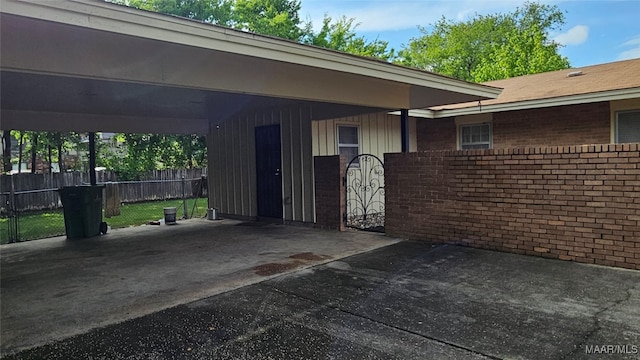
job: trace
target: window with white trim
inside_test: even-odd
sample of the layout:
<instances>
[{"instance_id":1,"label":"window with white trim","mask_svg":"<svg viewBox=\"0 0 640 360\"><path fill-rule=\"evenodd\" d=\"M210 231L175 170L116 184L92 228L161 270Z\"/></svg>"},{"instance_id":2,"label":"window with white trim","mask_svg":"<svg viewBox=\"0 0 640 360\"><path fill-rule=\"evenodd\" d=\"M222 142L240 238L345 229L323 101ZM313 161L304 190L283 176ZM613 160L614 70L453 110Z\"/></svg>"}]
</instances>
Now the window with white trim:
<instances>
[{"instance_id":1,"label":"window with white trim","mask_svg":"<svg viewBox=\"0 0 640 360\"><path fill-rule=\"evenodd\" d=\"M491 123L483 123L479 124L459 125L459 139L460 149L464 150L469 149L490 149L492 146L492 130Z\"/></svg>"},{"instance_id":2,"label":"window with white trim","mask_svg":"<svg viewBox=\"0 0 640 360\"><path fill-rule=\"evenodd\" d=\"M617 112L616 115L616 143L640 143L640 110L631 111Z\"/></svg>"},{"instance_id":3,"label":"window with white trim","mask_svg":"<svg viewBox=\"0 0 640 360\"><path fill-rule=\"evenodd\" d=\"M356 126L337 126L338 138L338 154L346 157L347 164L359 155L359 151L360 147L359 142L359 128ZM358 164L356 160L353 164Z\"/></svg>"}]
</instances>

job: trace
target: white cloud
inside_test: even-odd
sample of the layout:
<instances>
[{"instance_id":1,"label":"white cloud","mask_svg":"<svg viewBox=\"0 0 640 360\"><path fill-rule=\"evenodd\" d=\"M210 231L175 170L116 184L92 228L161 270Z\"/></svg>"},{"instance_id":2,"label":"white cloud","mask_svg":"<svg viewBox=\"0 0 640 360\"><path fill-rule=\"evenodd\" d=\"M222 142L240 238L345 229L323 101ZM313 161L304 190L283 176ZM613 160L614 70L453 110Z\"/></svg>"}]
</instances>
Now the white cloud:
<instances>
[{"instance_id":1,"label":"white cloud","mask_svg":"<svg viewBox=\"0 0 640 360\"><path fill-rule=\"evenodd\" d=\"M640 46L640 35L638 35L636 36L630 40L622 44L622 46Z\"/></svg>"},{"instance_id":2,"label":"white cloud","mask_svg":"<svg viewBox=\"0 0 640 360\"><path fill-rule=\"evenodd\" d=\"M631 47L631 49L623 50L618 56L618 60L626 60L631 59L640 58L640 35L636 35L636 36L622 44L621 47Z\"/></svg>"},{"instance_id":3,"label":"white cloud","mask_svg":"<svg viewBox=\"0 0 640 360\"><path fill-rule=\"evenodd\" d=\"M461 21L468 19L477 13L484 14L513 11L519 4L511 0L480 1L474 0L446 1L424 0L383 0L379 1L373 0L366 1L358 0L302 0L301 17L306 20L311 20L316 28L320 27L325 13L331 17L336 18L344 15L348 18L355 18L357 23L359 23L358 30L362 32L377 32L410 29L414 29L418 26L427 26L436 22L443 16L450 20Z\"/></svg>"},{"instance_id":4,"label":"white cloud","mask_svg":"<svg viewBox=\"0 0 640 360\"><path fill-rule=\"evenodd\" d=\"M588 38L589 32L589 28L584 25L576 25L570 29L566 32L555 36L553 40L563 45L579 45L585 42Z\"/></svg>"}]
</instances>

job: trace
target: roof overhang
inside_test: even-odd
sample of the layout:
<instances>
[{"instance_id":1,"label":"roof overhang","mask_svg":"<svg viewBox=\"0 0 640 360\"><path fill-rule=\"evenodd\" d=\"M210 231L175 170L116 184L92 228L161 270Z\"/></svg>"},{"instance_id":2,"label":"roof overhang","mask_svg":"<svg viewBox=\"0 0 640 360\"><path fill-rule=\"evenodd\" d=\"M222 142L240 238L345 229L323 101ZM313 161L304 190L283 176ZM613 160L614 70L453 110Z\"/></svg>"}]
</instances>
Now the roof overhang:
<instances>
[{"instance_id":1,"label":"roof overhang","mask_svg":"<svg viewBox=\"0 0 640 360\"><path fill-rule=\"evenodd\" d=\"M599 102L640 98L640 88L633 88L574 95L541 99L535 99L516 102L485 105L480 101L467 107L463 107L454 109L419 109L409 110L409 115L414 117L421 118L435 119L477 114L486 113L493 113L510 111L552 107ZM395 115L400 115L400 112L391 112Z\"/></svg>"},{"instance_id":2,"label":"roof overhang","mask_svg":"<svg viewBox=\"0 0 640 360\"><path fill-rule=\"evenodd\" d=\"M134 9L96 0L1 0L0 12L2 104L2 129L54 130L206 133L210 121L225 119L237 114L293 105L309 105L316 119L392 110L423 108L439 105L494 98L501 92L498 88L464 82L422 71L279 39L229 29L175 17Z\"/></svg>"}]
</instances>

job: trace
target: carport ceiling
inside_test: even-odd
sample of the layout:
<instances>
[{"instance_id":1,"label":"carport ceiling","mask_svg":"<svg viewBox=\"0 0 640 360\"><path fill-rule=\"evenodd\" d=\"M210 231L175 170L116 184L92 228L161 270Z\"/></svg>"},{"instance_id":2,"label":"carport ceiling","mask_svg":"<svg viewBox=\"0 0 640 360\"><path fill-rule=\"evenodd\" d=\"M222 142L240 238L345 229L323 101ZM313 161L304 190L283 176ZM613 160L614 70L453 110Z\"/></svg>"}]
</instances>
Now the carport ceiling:
<instances>
[{"instance_id":1,"label":"carport ceiling","mask_svg":"<svg viewBox=\"0 0 640 360\"><path fill-rule=\"evenodd\" d=\"M380 111L385 109L339 104L329 104L291 99L166 86L82 78L66 77L8 71L1 71L1 84L2 128L13 129L51 131L122 131L125 127L127 132L178 133L207 133L210 118L214 125L241 113L303 104L313 108L315 119L321 119Z\"/></svg>"},{"instance_id":2,"label":"carport ceiling","mask_svg":"<svg viewBox=\"0 0 640 360\"><path fill-rule=\"evenodd\" d=\"M242 113L258 113L262 110L297 105L310 105L315 120L378 111L418 108L497 97L499 89L467 83L420 71L273 38L246 33L192 21L129 8L99 1L83 0L0 0L2 123L2 129L85 131L206 133L210 126Z\"/></svg>"}]
</instances>

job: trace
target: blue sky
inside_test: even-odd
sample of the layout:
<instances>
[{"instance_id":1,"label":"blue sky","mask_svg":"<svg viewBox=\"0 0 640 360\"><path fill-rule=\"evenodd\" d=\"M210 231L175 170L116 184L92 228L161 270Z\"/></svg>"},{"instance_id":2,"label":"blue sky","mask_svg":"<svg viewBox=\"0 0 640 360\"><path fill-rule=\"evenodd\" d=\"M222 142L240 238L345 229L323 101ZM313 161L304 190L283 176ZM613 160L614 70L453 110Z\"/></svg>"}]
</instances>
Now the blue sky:
<instances>
[{"instance_id":1,"label":"blue sky","mask_svg":"<svg viewBox=\"0 0 640 360\"><path fill-rule=\"evenodd\" d=\"M372 40L378 38L389 42L392 47L398 50L412 38L420 35L418 25L426 27L434 23L443 16L451 20L467 20L475 14L487 14L512 12L517 7L522 5L525 1L505 0L353 0L301 0L302 7L300 13L302 19L312 21L315 27L321 26L324 13L335 19L345 15L360 24L357 29L358 34ZM561 54L567 57L573 67L578 67L640 57L640 0L588 0L566 1L539 1L543 3L557 5L565 14L566 23L558 33L551 34L555 40L565 45L561 50Z\"/></svg>"}]
</instances>

